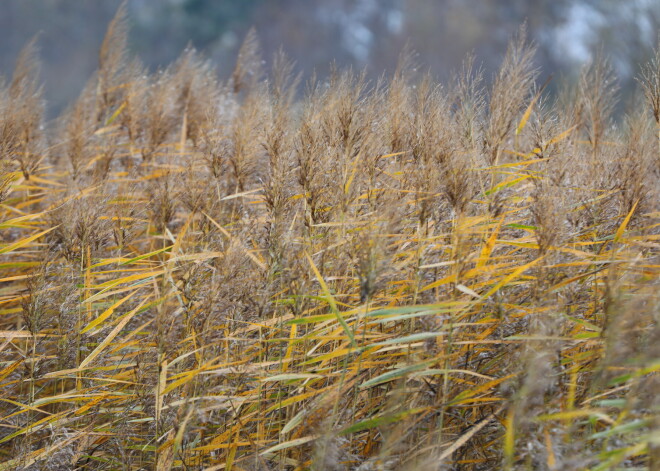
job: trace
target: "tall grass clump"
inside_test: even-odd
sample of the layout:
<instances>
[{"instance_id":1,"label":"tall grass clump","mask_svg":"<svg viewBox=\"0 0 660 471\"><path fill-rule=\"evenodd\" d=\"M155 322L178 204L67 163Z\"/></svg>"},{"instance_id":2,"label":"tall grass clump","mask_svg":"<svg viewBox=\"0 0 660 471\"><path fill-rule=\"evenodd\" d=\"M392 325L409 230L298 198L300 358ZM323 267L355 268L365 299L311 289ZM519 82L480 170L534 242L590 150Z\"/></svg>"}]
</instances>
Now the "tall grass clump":
<instances>
[{"instance_id":1,"label":"tall grass clump","mask_svg":"<svg viewBox=\"0 0 660 471\"><path fill-rule=\"evenodd\" d=\"M188 50L171 66L151 73L127 52L125 9L112 22L100 52L99 69L65 114L45 124L34 42L20 55L13 78L0 84L0 470L491 470L574 470L657 469L660 464L659 194L660 168L660 58L642 67L640 97L623 120L613 115L617 86L606 60L599 58L584 69L575 88L566 86L556 99L544 93L523 29L513 41L491 86L472 57L447 86L417 72L412 53L404 52L393 78L372 83L361 72L334 69L328 80L312 80L302 88L293 62L280 52L266 74L255 32L248 35L231 78L223 81L197 51Z\"/></svg>"}]
</instances>

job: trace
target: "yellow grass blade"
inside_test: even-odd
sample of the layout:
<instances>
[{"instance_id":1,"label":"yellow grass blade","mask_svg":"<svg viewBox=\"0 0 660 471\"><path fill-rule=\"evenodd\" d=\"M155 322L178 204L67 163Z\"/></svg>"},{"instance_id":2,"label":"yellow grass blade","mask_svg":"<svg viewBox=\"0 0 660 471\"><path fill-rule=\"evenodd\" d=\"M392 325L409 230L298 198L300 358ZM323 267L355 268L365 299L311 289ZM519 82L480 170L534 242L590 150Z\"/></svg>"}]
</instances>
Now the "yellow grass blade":
<instances>
[{"instance_id":1,"label":"yellow grass blade","mask_svg":"<svg viewBox=\"0 0 660 471\"><path fill-rule=\"evenodd\" d=\"M119 300L107 309L95 319L86 326L81 331L83 334L98 326L103 323L106 319L114 313L115 309L121 305L135 295L138 291L134 291L130 293L130 294Z\"/></svg>"},{"instance_id":2,"label":"yellow grass blade","mask_svg":"<svg viewBox=\"0 0 660 471\"><path fill-rule=\"evenodd\" d=\"M142 306L147 302L148 298L142 301L138 306L124 316L118 324L98 346L80 363L79 368L83 368L90 364L112 341L126 325L139 311Z\"/></svg>"},{"instance_id":3,"label":"yellow grass blade","mask_svg":"<svg viewBox=\"0 0 660 471\"><path fill-rule=\"evenodd\" d=\"M308 260L317 280L321 286L326 300L330 306L332 311L349 339L353 347L357 347L353 334L346 322L340 313L334 298L331 294L326 283L309 254L305 251L305 255Z\"/></svg>"},{"instance_id":4,"label":"yellow grass blade","mask_svg":"<svg viewBox=\"0 0 660 471\"><path fill-rule=\"evenodd\" d=\"M615 243L621 240L626 229L637 207L639 200L636 200L631 209L620 225L615 234L614 241Z\"/></svg>"},{"instance_id":5,"label":"yellow grass blade","mask_svg":"<svg viewBox=\"0 0 660 471\"><path fill-rule=\"evenodd\" d=\"M3 254L14 251L27 245L46 234L54 230L60 226L55 226L36 234L23 239L16 242L0 248L0 254Z\"/></svg>"}]
</instances>

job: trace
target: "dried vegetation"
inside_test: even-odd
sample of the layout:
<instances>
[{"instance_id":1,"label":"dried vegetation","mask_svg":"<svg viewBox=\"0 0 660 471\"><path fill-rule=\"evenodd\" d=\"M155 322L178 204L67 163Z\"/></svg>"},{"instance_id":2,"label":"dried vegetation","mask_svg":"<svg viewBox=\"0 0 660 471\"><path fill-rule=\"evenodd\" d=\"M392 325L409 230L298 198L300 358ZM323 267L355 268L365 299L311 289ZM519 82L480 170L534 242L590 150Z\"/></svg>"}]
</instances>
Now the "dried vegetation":
<instances>
[{"instance_id":1,"label":"dried vegetation","mask_svg":"<svg viewBox=\"0 0 660 471\"><path fill-rule=\"evenodd\" d=\"M103 42L97 74L65 115L45 125L33 43L20 56L13 79L0 86L0 256L0 470L184 470L564 470L657 469L660 464L659 306L660 56L644 67L639 79L643 96L620 125L611 117L617 88L606 61L599 59L584 71L578 85L552 100L542 93L523 30L513 42L490 87L472 58L446 87L417 72L410 54L404 54L393 78L373 83L357 72L336 70L328 80L308 83L302 98L294 65L281 53L266 76L254 32L249 34L232 77L224 83L196 51L187 51L173 66L152 74L126 53L125 13L121 9Z\"/></svg>"}]
</instances>

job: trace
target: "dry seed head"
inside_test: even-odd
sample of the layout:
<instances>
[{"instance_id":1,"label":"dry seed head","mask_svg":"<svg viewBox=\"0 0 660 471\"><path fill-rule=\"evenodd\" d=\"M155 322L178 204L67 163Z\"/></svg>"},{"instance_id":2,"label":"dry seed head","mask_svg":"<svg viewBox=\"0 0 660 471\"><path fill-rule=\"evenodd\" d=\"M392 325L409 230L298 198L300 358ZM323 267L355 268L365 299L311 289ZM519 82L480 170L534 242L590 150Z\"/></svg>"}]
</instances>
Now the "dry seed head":
<instances>
[{"instance_id":1,"label":"dry seed head","mask_svg":"<svg viewBox=\"0 0 660 471\"><path fill-rule=\"evenodd\" d=\"M119 152L119 144L120 137L118 133L111 133L99 137L98 142L98 152L92 173L94 182L101 183L105 181L109 178L116 156Z\"/></svg>"},{"instance_id":2,"label":"dry seed head","mask_svg":"<svg viewBox=\"0 0 660 471\"><path fill-rule=\"evenodd\" d=\"M618 88L612 67L608 60L600 53L591 64L583 69L580 79L578 92L579 108L582 112L581 124L595 152L599 148L610 125L613 111L616 104L616 95Z\"/></svg>"},{"instance_id":3,"label":"dry seed head","mask_svg":"<svg viewBox=\"0 0 660 471\"><path fill-rule=\"evenodd\" d=\"M317 88L308 100L304 109L296 145L296 154L298 166L298 182L305 198L307 215L305 219L306 224L315 224L329 218L329 213L324 210L327 203L327 194L329 190L323 176L327 165L329 150L326 140L326 136L321 125L319 116L321 112L319 108L319 102L322 98L321 92Z\"/></svg>"},{"instance_id":4,"label":"dry seed head","mask_svg":"<svg viewBox=\"0 0 660 471\"><path fill-rule=\"evenodd\" d=\"M6 155L11 156L18 164L26 180L36 171L42 158L41 154L44 148L42 128L44 111L43 92L38 83L39 77L39 71L36 46L36 37L24 47L19 55L11 82L8 89L0 101L3 115L0 119L0 149Z\"/></svg>"},{"instance_id":5,"label":"dry seed head","mask_svg":"<svg viewBox=\"0 0 660 471\"><path fill-rule=\"evenodd\" d=\"M173 82L173 77L170 71L167 70L160 73L153 79L148 89L147 108L145 112L144 121L143 139L141 142L141 152L143 160L148 162L153 160L155 155L167 141L168 137L173 133L175 124L177 119L173 112L174 110L174 98L170 92Z\"/></svg>"},{"instance_id":6,"label":"dry seed head","mask_svg":"<svg viewBox=\"0 0 660 471\"><path fill-rule=\"evenodd\" d=\"M476 65L476 59L474 55L470 55L464 60L460 73L455 76L451 94L454 98L453 109L454 115L461 138L463 147L467 149L477 149L482 139L481 135L486 104L483 70L480 66Z\"/></svg>"},{"instance_id":7,"label":"dry seed head","mask_svg":"<svg viewBox=\"0 0 660 471\"><path fill-rule=\"evenodd\" d=\"M15 178L15 177L11 171L11 167L10 163L6 160L0 160L0 204L5 201L11 192L11 185Z\"/></svg>"},{"instance_id":8,"label":"dry seed head","mask_svg":"<svg viewBox=\"0 0 660 471\"><path fill-rule=\"evenodd\" d=\"M217 113L209 113L206 118L205 122L201 129L199 138L195 144L195 148L200 152L205 165L210 175L219 183L223 178L226 179L229 174L229 163L230 141L226 134L229 124L224 122Z\"/></svg>"},{"instance_id":9,"label":"dry seed head","mask_svg":"<svg viewBox=\"0 0 660 471\"><path fill-rule=\"evenodd\" d=\"M260 144L259 136L262 131L263 123L265 118L264 113L267 108L263 94L256 91L248 94L237 115L229 137L231 145L228 160L234 176L236 187L239 192L245 191L252 182L256 174L260 173L261 169L258 164L263 148Z\"/></svg>"},{"instance_id":10,"label":"dry seed head","mask_svg":"<svg viewBox=\"0 0 660 471\"><path fill-rule=\"evenodd\" d=\"M112 235L110 221L102 217L106 210L106 202L105 198L94 195L76 197L47 214L47 219L54 229L46 235L51 251L58 252L69 262L78 261L92 262L88 258L88 251L92 258L100 256L112 239Z\"/></svg>"},{"instance_id":11,"label":"dry seed head","mask_svg":"<svg viewBox=\"0 0 660 471\"><path fill-rule=\"evenodd\" d=\"M641 75L638 80L641 84L647 101L652 111L656 124L660 125L660 41L656 48L654 57L646 64L642 68Z\"/></svg>"},{"instance_id":12,"label":"dry seed head","mask_svg":"<svg viewBox=\"0 0 660 471\"><path fill-rule=\"evenodd\" d=\"M275 56L274 67L273 96L271 101L270 112L265 121L264 126L263 146L268 158L268 169L263 182L265 202L273 219L273 223L283 215L285 208L288 204L290 193L292 158L292 149L294 141L292 107L294 95L299 81L299 76L293 77L293 64L281 51Z\"/></svg>"},{"instance_id":13,"label":"dry seed head","mask_svg":"<svg viewBox=\"0 0 660 471\"><path fill-rule=\"evenodd\" d=\"M294 104L294 102L301 78L301 73L294 74L295 63L281 49L274 55L272 70L272 92L273 104L276 110L280 112L290 110Z\"/></svg>"},{"instance_id":14,"label":"dry seed head","mask_svg":"<svg viewBox=\"0 0 660 471\"><path fill-rule=\"evenodd\" d=\"M9 86L9 98L16 101L28 98L38 93L39 89L38 79L39 77L39 67L37 45L37 37L35 37L27 43L20 52L16 62L11 82Z\"/></svg>"},{"instance_id":15,"label":"dry seed head","mask_svg":"<svg viewBox=\"0 0 660 471\"><path fill-rule=\"evenodd\" d=\"M47 273L44 266L38 271L27 279L26 287L28 295L22 299L22 316L28 331L34 335L40 333L44 326L44 320L48 321L46 310L49 300Z\"/></svg>"},{"instance_id":16,"label":"dry seed head","mask_svg":"<svg viewBox=\"0 0 660 471\"><path fill-rule=\"evenodd\" d=\"M94 127L92 102L89 93L83 93L66 115L63 133L66 139L66 144L64 151L66 158L71 169L71 176L75 182L82 176L82 172L88 163L92 156L91 139L91 131Z\"/></svg>"},{"instance_id":17,"label":"dry seed head","mask_svg":"<svg viewBox=\"0 0 660 471\"><path fill-rule=\"evenodd\" d=\"M411 83L414 67L414 53L407 48L400 55L396 71L388 87L386 99L386 106L387 112L385 115L386 139L390 148L390 153L408 152L411 147L410 139L411 133L411 117L412 87Z\"/></svg>"},{"instance_id":18,"label":"dry seed head","mask_svg":"<svg viewBox=\"0 0 660 471\"><path fill-rule=\"evenodd\" d=\"M156 179L150 180L147 186L146 191L149 198L147 205L152 221L159 232L164 233L175 216L177 197L177 192L174 186L172 177L169 173L164 176Z\"/></svg>"},{"instance_id":19,"label":"dry seed head","mask_svg":"<svg viewBox=\"0 0 660 471\"><path fill-rule=\"evenodd\" d=\"M209 198L209 190L206 186L199 185L197 180L199 176L194 165L194 161L190 161L186 166L181 179L182 186L179 193L179 197L182 203L191 214L204 209L207 204L206 200Z\"/></svg>"},{"instance_id":20,"label":"dry seed head","mask_svg":"<svg viewBox=\"0 0 660 471\"><path fill-rule=\"evenodd\" d=\"M564 227L564 221L561 208L564 207L562 197L561 189L553 185L549 182L544 180L536 183L531 210L533 223L536 228L534 231L541 254L545 254L553 247L560 243Z\"/></svg>"},{"instance_id":21,"label":"dry seed head","mask_svg":"<svg viewBox=\"0 0 660 471\"><path fill-rule=\"evenodd\" d=\"M251 27L239 51L237 61L231 79L233 86L234 93L238 93L244 90L252 90L262 78L262 59L260 53L259 43L255 29Z\"/></svg>"},{"instance_id":22,"label":"dry seed head","mask_svg":"<svg viewBox=\"0 0 660 471\"><path fill-rule=\"evenodd\" d=\"M208 115L216 111L221 90L214 70L210 62L204 61L195 49L187 48L174 66L172 82L176 89L177 97L175 101L176 113L184 122L186 129L182 129L182 134L196 143L200 137Z\"/></svg>"},{"instance_id":23,"label":"dry seed head","mask_svg":"<svg viewBox=\"0 0 660 471\"><path fill-rule=\"evenodd\" d=\"M147 72L141 62L134 58L127 66L124 96L124 108L119 114L116 121L120 124L127 134L130 145L133 145L140 140L144 132L143 124L146 119L147 107L148 78Z\"/></svg>"},{"instance_id":24,"label":"dry seed head","mask_svg":"<svg viewBox=\"0 0 660 471\"><path fill-rule=\"evenodd\" d=\"M503 146L514 127L521 111L530 95L535 80L538 73L533 64L533 59L536 49L526 41L526 27L523 26L509 44L505 58L491 88L489 106L489 115L485 133L485 147L486 157L491 164L499 160Z\"/></svg>"},{"instance_id":25,"label":"dry seed head","mask_svg":"<svg viewBox=\"0 0 660 471\"><path fill-rule=\"evenodd\" d=\"M97 82L97 119L99 124L114 111L121 101L121 87L124 83L127 60L128 22L126 1L123 1L108 28L99 52L99 66Z\"/></svg>"},{"instance_id":26,"label":"dry seed head","mask_svg":"<svg viewBox=\"0 0 660 471\"><path fill-rule=\"evenodd\" d=\"M614 153L614 158L611 171L612 186L617 189L622 205L622 212L627 215L635 204L642 207L638 213L642 213L649 202L653 200L654 191L657 187L653 180L658 177L653 172L653 152L656 139L654 127L646 111L627 118L625 125L624 144L619 152Z\"/></svg>"}]
</instances>

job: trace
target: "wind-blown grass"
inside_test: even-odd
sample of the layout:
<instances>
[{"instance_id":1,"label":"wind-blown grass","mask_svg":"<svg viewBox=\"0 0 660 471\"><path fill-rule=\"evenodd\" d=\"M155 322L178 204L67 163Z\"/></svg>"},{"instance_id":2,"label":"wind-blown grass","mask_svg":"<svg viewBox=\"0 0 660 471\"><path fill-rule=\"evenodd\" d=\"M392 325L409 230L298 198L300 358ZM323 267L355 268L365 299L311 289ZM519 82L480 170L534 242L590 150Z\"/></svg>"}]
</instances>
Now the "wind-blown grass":
<instances>
[{"instance_id":1,"label":"wind-blown grass","mask_svg":"<svg viewBox=\"0 0 660 471\"><path fill-rule=\"evenodd\" d=\"M233 75L225 83L194 50L163 71L149 73L127 54L123 8L111 25L101 51L99 71L65 115L46 125L32 44L20 57L13 80L0 87L0 144L3 176L0 180L0 469L319 470L653 469L660 462L658 289L660 220L659 58L646 66L640 80L645 96L620 125L611 118L616 89L606 61L600 59L583 72L580 83L553 101L542 93L524 32L514 40L490 88L472 59L447 87L417 74L408 53L391 80L372 83L353 71L337 71L326 81L313 81L300 101L294 66L282 53L275 58L270 76L263 73L255 34L249 34Z\"/></svg>"}]
</instances>

